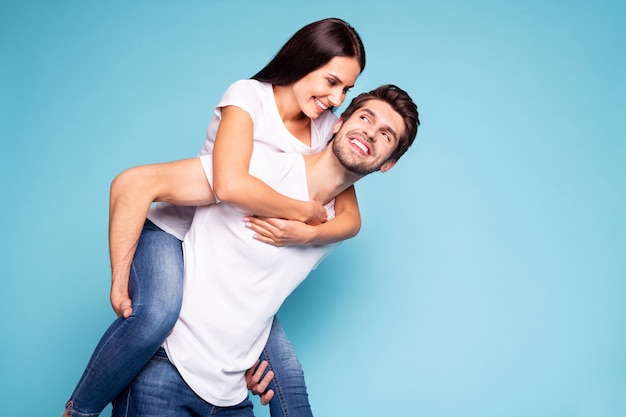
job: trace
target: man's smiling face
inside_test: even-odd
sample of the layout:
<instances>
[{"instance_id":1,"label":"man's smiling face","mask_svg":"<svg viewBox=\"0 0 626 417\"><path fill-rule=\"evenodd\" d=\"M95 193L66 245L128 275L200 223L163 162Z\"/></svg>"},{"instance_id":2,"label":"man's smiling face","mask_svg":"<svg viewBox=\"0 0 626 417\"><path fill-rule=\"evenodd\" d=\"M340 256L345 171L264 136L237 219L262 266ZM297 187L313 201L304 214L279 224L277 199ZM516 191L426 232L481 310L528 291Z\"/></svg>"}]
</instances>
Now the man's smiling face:
<instances>
[{"instance_id":1,"label":"man's smiling face","mask_svg":"<svg viewBox=\"0 0 626 417\"><path fill-rule=\"evenodd\" d=\"M402 117L386 102L376 99L371 99L366 102L345 121L340 120L335 127L335 134L332 144L333 151L340 162L348 171L363 176L378 170L384 172L395 166L395 161L389 159L398 144L399 137L404 133L404 123Z\"/></svg>"}]
</instances>

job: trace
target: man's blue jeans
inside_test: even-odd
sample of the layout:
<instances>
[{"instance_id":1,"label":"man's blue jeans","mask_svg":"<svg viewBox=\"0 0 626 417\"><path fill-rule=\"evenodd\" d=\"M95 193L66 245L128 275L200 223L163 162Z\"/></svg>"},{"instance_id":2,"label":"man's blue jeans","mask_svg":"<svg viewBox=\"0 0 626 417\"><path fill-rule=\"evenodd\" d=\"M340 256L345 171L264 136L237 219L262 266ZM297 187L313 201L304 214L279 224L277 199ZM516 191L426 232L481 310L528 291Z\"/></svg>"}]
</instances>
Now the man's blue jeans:
<instances>
[{"instance_id":1,"label":"man's blue jeans","mask_svg":"<svg viewBox=\"0 0 626 417\"><path fill-rule=\"evenodd\" d=\"M113 417L210 417L215 414L225 417L254 417L251 401L247 398L239 404L231 407L221 407L213 405L203 400L189 387L169 360L163 348L160 348L127 388L115 399L113 409Z\"/></svg>"},{"instance_id":2,"label":"man's blue jeans","mask_svg":"<svg viewBox=\"0 0 626 417\"><path fill-rule=\"evenodd\" d=\"M131 269L129 288L133 304L133 314L128 318L115 320L100 340L71 398L66 405L68 413L73 417L95 417L130 383L161 345L177 320L182 302L183 258L181 241L160 229L150 221L146 221L136 252ZM309 404L301 366L279 323L276 318L261 360L268 360L269 366L276 374L271 386L275 394L270 406L272 417L312 416Z\"/></svg>"}]
</instances>

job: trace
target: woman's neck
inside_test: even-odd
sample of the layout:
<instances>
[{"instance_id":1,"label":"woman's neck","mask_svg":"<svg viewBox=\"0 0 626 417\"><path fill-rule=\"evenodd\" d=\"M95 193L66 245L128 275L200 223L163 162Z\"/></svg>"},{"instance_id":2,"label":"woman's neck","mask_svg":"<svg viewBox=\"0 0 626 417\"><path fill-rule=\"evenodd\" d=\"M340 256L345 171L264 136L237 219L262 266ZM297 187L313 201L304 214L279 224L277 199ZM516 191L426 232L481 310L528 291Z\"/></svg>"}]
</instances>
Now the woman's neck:
<instances>
[{"instance_id":1,"label":"woman's neck","mask_svg":"<svg viewBox=\"0 0 626 417\"><path fill-rule=\"evenodd\" d=\"M279 86L273 85L273 93L279 114L284 123L288 123L299 122L307 117L303 113L293 93L292 86Z\"/></svg>"},{"instance_id":2,"label":"woman's neck","mask_svg":"<svg viewBox=\"0 0 626 417\"><path fill-rule=\"evenodd\" d=\"M307 146L311 146L311 119L306 116L302 111L293 93L291 86L273 86L273 91L277 109L283 123L290 133Z\"/></svg>"}]
</instances>

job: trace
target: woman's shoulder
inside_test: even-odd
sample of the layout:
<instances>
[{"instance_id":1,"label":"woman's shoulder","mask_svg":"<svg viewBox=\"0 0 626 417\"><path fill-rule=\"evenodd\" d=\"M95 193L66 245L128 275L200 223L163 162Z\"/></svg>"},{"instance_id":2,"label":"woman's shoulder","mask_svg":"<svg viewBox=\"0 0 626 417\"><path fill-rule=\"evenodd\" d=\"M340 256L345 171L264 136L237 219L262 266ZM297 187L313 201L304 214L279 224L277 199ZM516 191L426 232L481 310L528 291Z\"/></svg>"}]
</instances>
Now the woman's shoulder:
<instances>
[{"instance_id":1,"label":"woman's shoulder","mask_svg":"<svg viewBox=\"0 0 626 417\"><path fill-rule=\"evenodd\" d=\"M338 119L336 115L330 111L326 111L317 118L312 121L312 134L311 147L317 151L321 151L326 147L329 140L332 136L332 130L335 124Z\"/></svg>"},{"instance_id":2,"label":"woman's shoulder","mask_svg":"<svg viewBox=\"0 0 626 417\"><path fill-rule=\"evenodd\" d=\"M242 108L251 114L256 114L266 107L266 102L273 97L271 86L252 79L243 79L235 82L230 85L218 103L217 107L222 107L234 105Z\"/></svg>"},{"instance_id":3,"label":"woman's shoulder","mask_svg":"<svg viewBox=\"0 0 626 417\"><path fill-rule=\"evenodd\" d=\"M337 122L338 118L333 112L329 111L325 111L325 112L321 114L318 118L313 120L313 124L318 131L322 131L331 130L335 123Z\"/></svg>"},{"instance_id":4,"label":"woman's shoulder","mask_svg":"<svg viewBox=\"0 0 626 417\"><path fill-rule=\"evenodd\" d=\"M260 95L264 95L272 92L271 84L266 83L262 82L252 79L241 79L236 81L230 85L227 91L239 91L251 93L255 93Z\"/></svg>"}]
</instances>

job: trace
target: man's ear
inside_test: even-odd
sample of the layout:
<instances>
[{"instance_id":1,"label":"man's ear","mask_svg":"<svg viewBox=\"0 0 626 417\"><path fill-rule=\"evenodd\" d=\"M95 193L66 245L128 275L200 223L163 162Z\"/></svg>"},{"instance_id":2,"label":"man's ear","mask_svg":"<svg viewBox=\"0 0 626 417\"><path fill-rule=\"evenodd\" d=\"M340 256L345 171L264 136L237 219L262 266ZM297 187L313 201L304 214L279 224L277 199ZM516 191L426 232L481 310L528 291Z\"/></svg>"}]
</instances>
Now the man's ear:
<instances>
[{"instance_id":1,"label":"man's ear","mask_svg":"<svg viewBox=\"0 0 626 417\"><path fill-rule=\"evenodd\" d=\"M336 134L340 129L343 124L343 119L341 118L339 118L333 127L332 132L334 134Z\"/></svg>"},{"instance_id":2,"label":"man's ear","mask_svg":"<svg viewBox=\"0 0 626 417\"><path fill-rule=\"evenodd\" d=\"M396 162L396 160L389 160L387 161L381 165L380 170L381 173L384 173L388 171L395 166Z\"/></svg>"}]
</instances>

